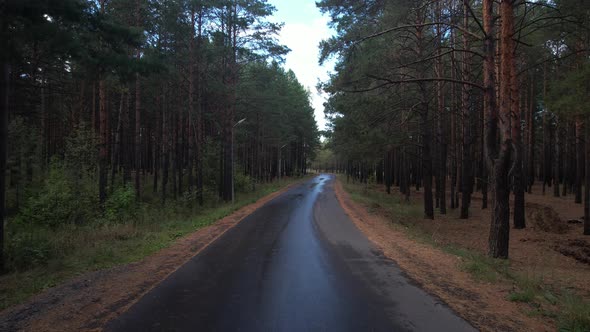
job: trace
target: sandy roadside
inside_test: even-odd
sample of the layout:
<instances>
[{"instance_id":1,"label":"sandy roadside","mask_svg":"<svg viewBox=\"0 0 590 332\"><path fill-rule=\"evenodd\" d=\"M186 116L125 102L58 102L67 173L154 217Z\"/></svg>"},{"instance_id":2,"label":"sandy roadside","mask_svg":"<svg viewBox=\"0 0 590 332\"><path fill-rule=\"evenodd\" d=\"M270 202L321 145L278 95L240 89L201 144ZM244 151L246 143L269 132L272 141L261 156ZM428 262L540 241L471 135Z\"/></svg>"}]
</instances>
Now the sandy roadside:
<instances>
[{"instance_id":1,"label":"sandy roadside","mask_svg":"<svg viewBox=\"0 0 590 332\"><path fill-rule=\"evenodd\" d=\"M46 291L34 297L26 303L0 311L0 331L100 331L107 322L123 313L145 294L222 235L256 210L301 182L297 182L262 198L207 227L201 229L178 240L174 245L138 262L100 271L89 273Z\"/></svg>"},{"instance_id":2,"label":"sandy roadside","mask_svg":"<svg viewBox=\"0 0 590 332\"><path fill-rule=\"evenodd\" d=\"M519 308L519 304L505 300L511 290L510 285L492 284L475 281L466 273L459 269L460 258L434 248L426 244L422 244L410 239L404 232L396 228L385 217L369 213L365 207L353 201L338 179L334 186L337 198L347 214L361 231L372 241L383 250L384 254L396 262L414 280L425 290L446 302L450 307L474 326L482 331L554 331L555 327L543 321L526 315Z\"/></svg>"}]
</instances>

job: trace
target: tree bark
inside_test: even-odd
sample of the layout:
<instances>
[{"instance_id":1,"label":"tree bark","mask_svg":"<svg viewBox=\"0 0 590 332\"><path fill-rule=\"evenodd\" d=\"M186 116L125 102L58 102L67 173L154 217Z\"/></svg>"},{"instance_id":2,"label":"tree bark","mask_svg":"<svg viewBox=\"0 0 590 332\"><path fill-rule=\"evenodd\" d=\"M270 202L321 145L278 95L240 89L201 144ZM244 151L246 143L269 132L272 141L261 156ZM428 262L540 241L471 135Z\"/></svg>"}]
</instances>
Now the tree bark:
<instances>
[{"instance_id":1,"label":"tree bark","mask_svg":"<svg viewBox=\"0 0 590 332\"><path fill-rule=\"evenodd\" d=\"M487 120L485 137L487 161L490 171L490 182L492 186L492 209L489 240L489 256L496 258L508 258L509 238L509 205L508 172L510 152L510 128L506 128L509 122L510 103L508 99L510 92L509 80L504 76L501 83L502 93L502 110L498 113L496 92L495 53L494 39L495 37L493 0L483 0L484 50L484 108ZM501 4L501 16L503 20L501 34L502 50L511 49L510 45L513 32L513 2L505 0ZM502 56L502 73L510 73L510 59ZM497 150L497 141L498 129L502 129L501 150Z\"/></svg>"},{"instance_id":2,"label":"tree bark","mask_svg":"<svg viewBox=\"0 0 590 332\"><path fill-rule=\"evenodd\" d=\"M462 183L462 198L460 216L461 219L468 219L471 200L471 196L473 189L473 164L472 157L472 122L473 116L470 104L471 87L465 84L462 87L462 103L463 131ZM462 71L462 81L469 81L469 74L471 71L470 64L470 55L464 51ZM469 20L469 16L468 9L470 5L468 0L464 0L464 4L463 8L464 14L464 28L468 30ZM468 51L470 47L467 35L463 33L463 46Z\"/></svg>"},{"instance_id":3,"label":"tree bark","mask_svg":"<svg viewBox=\"0 0 590 332\"><path fill-rule=\"evenodd\" d=\"M590 161L590 144L587 142L590 142L590 126L587 125L585 129L585 140L587 143L585 147L586 160L585 169L586 173L584 185L585 186L584 209L584 226L583 235L590 235ZM589 117L586 117L587 122Z\"/></svg>"},{"instance_id":4,"label":"tree bark","mask_svg":"<svg viewBox=\"0 0 590 332\"><path fill-rule=\"evenodd\" d=\"M9 75L10 67L8 63L4 62L2 65L0 76L0 274L5 271L4 242L5 242L4 227L5 206L6 180L7 148L8 130L8 110L9 106L8 102L9 86Z\"/></svg>"},{"instance_id":5,"label":"tree bark","mask_svg":"<svg viewBox=\"0 0 590 332\"><path fill-rule=\"evenodd\" d=\"M446 126L446 117L444 101L443 83L439 81L437 84L437 95L438 117L438 126L437 130L439 139L439 146L440 148L438 174L439 182L439 202L440 214L445 215L447 210L446 199L447 164L447 149ZM441 51L443 33L441 24L437 25L438 42L436 67L437 77L443 77L444 71L442 60L442 49ZM442 14L442 9L441 2L437 1L437 19L440 23Z\"/></svg>"},{"instance_id":6,"label":"tree bark","mask_svg":"<svg viewBox=\"0 0 590 332\"><path fill-rule=\"evenodd\" d=\"M103 205L106 199L107 174L108 160L107 142L108 138L107 127L107 112L105 82L102 77L99 82L99 136L100 145L99 150L99 200L101 205Z\"/></svg>"},{"instance_id":7,"label":"tree bark","mask_svg":"<svg viewBox=\"0 0 590 332\"><path fill-rule=\"evenodd\" d=\"M136 198L138 202L141 197L141 186L140 171L142 166L141 157L142 159L141 148L142 141L141 136L141 85L139 73L136 73L135 78L136 87L135 88L135 173L135 184ZM140 0L136 0L136 26L141 27L141 13ZM138 47L136 51L136 57L139 62L141 56L141 51Z\"/></svg>"},{"instance_id":8,"label":"tree bark","mask_svg":"<svg viewBox=\"0 0 590 332\"><path fill-rule=\"evenodd\" d=\"M575 197L575 203L582 204L582 186L584 167L584 160L583 137L583 131L584 125L583 121L580 116L578 116L575 123L576 139L576 164Z\"/></svg>"},{"instance_id":9,"label":"tree bark","mask_svg":"<svg viewBox=\"0 0 590 332\"><path fill-rule=\"evenodd\" d=\"M525 191L523 177L523 152L521 126L521 113L519 96L520 96L518 80L518 76L516 72L515 49L513 46L511 50L512 63L510 67L510 89L511 111L512 138L514 146L514 163L512 167L513 174L514 196L514 204L513 223L515 229L523 229L526 227L525 214Z\"/></svg>"}]
</instances>

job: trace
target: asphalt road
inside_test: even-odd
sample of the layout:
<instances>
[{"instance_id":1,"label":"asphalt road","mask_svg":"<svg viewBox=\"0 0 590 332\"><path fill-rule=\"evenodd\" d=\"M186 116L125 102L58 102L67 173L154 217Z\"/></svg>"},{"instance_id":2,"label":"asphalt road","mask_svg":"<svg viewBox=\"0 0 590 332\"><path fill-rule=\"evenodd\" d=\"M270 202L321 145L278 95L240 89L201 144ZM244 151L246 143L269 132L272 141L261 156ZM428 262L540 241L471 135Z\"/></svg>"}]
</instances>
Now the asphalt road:
<instances>
[{"instance_id":1,"label":"asphalt road","mask_svg":"<svg viewBox=\"0 0 590 332\"><path fill-rule=\"evenodd\" d=\"M394 262L384 257L354 225L343 211L334 194L332 175L322 175L292 189L268 203L245 219L147 294L124 314L108 324L106 331L438 331L474 331L473 327L457 316L439 300L429 295L412 283Z\"/></svg>"}]
</instances>

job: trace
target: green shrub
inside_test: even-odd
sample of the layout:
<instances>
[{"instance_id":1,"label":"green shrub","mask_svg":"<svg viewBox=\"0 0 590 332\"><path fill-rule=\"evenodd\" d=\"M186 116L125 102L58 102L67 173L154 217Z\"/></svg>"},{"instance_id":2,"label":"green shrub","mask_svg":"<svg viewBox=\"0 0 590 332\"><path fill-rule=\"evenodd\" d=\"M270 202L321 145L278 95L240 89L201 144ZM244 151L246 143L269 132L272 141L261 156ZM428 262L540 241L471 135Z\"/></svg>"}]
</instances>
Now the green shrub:
<instances>
[{"instance_id":1,"label":"green shrub","mask_svg":"<svg viewBox=\"0 0 590 332\"><path fill-rule=\"evenodd\" d=\"M33 267L46 264L51 257L51 243L45 232L20 232L10 236L7 241L6 255L7 259L7 268L10 270L27 270Z\"/></svg>"},{"instance_id":2,"label":"green shrub","mask_svg":"<svg viewBox=\"0 0 590 332\"><path fill-rule=\"evenodd\" d=\"M236 172L235 176L234 177L234 188L235 192L247 192L252 190L252 183L253 179L249 176L245 175L241 172Z\"/></svg>"},{"instance_id":3,"label":"green shrub","mask_svg":"<svg viewBox=\"0 0 590 332\"><path fill-rule=\"evenodd\" d=\"M47 177L39 191L28 198L16 219L19 223L42 225L54 228L60 225L70 223L81 223L91 219L96 215L98 204L97 199L97 195L94 190L93 185L79 178L72 178L67 172L62 162L54 160L50 166L49 173Z\"/></svg>"},{"instance_id":4,"label":"green shrub","mask_svg":"<svg viewBox=\"0 0 590 332\"><path fill-rule=\"evenodd\" d=\"M104 212L107 220L113 222L122 222L126 218L133 218L136 212L135 193L134 188L128 185L117 188L107 199L104 205Z\"/></svg>"}]
</instances>

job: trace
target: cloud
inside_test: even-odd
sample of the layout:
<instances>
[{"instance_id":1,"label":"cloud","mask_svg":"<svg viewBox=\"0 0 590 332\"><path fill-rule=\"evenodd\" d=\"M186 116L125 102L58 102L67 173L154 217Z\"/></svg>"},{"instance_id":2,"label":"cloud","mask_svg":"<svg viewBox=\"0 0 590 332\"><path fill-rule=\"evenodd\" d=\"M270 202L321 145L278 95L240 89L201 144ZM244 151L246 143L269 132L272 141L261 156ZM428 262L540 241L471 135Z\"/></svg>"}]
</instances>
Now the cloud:
<instances>
[{"instance_id":1,"label":"cloud","mask_svg":"<svg viewBox=\"0 0 590 332\"><path fill-rule=\"evenodd\" d=\"M329 77L329 73L334 66L330 64L323 66L318 65L319 53L319 42L332 36L332 30L327 26L329 18L318 15L318 18L313 19L310 23L298 22L290 23L286 23L279 36L279 41L290 48L291 52L286 56L286 68L293 70L301 84L311 91L312 99L312 105L315 110L315 117L320 130L325 129L324 104L327 95L318 93L316 86L319 81L326 81Z\"/></svg>"}]
</instances>

